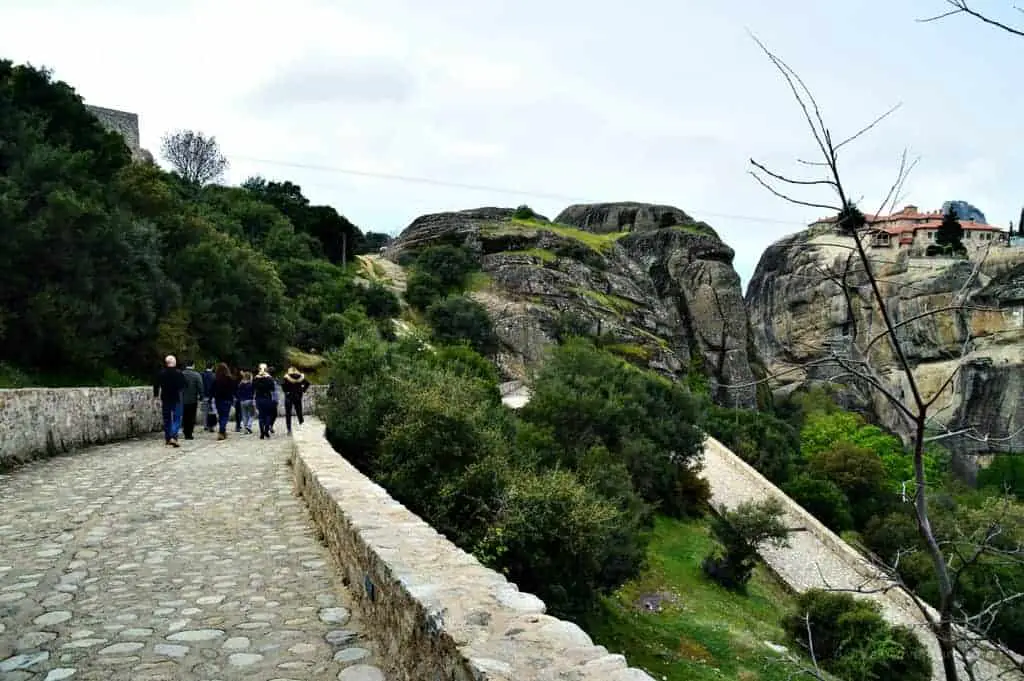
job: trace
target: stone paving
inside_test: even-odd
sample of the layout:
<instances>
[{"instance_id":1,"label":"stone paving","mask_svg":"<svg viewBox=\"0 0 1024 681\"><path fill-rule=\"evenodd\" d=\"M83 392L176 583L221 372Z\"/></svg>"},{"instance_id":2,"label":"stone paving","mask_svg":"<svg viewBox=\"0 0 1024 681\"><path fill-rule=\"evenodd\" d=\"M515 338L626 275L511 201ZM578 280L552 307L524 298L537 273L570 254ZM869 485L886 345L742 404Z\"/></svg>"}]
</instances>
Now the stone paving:
<instances>
[{"instance_id":1,"label":"stone paving","mask_svg":"<svg viewBox=\"0 0 1024 681\"><path fill-rule=\"evenodd\" d=\"M225 442L216 442L213 434L201 433L178 449L166 448L160 436L99 447L20 468L0 479L0 681L119 680L145 681L288 680L384 681L372 643L361 636L359 622L328 552L318 541L303 501L292 496L285 435L267 441L231 432Z\"/></svg>"}]
</instances>

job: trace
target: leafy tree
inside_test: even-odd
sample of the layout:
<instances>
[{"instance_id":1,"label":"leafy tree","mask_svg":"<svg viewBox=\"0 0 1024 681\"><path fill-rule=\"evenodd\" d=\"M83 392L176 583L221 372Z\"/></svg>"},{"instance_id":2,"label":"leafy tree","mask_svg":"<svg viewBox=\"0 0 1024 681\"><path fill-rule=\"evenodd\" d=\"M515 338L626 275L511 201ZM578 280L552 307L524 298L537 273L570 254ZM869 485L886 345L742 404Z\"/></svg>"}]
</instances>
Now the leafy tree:
<instances>
[{"instance_id":1,"label":"leafy tree","mask_svg":"<svg viewBox=\"0 0 1024 681\"><path fill-rule=\"evenodd\" d=\"M536 214L529 206L524 204L517 207L512 216L514 219L527 220L533 219Z\"/></svg>"},{"instance_id":2,"label":"leafy tree","mask_svg":"<svg viewBox=\"0 0 1024 681\"><path fill-rule=\"evenodd\" d=\"M961 254L966 253L966 249L962 242L963 236L963 229L958 219L954 208L950 206L944 215L935 236L935 244L942 253Z\"/></svg>"},{"instance_id":3,"label":"leafy tree","mask_svg":"<svg viewBox=\"0 0 1024 681\"><path fill-rule=\"evenodd\" d=\"M704 512L710 493L706 483L699 475L704 436L699 426L701 419L701 402L681 386L635 368L581 339L574 339L554 348L533 381L531 401L520 410L521 418L539 428L548 429L557 446L549 450L556 459L544 463L575 468L591 448L603 447L625 466L639 495L663 513L677 517Z\"/></svg>"},{"instance_id":4,"label":"leafy tree","mask_svg":"<svg viewBox=\"0 0 1024 681\"><path fill-rule=\"evenodd\" d=\"M483 305L465 296L452 296L432 304L425 313L432 328L434 339L439 342L451 344L466 342L476 351L482 354L491 354L497 350L498 343L490 317Z\"/></svg>"},{"instance_id":5,"label":"leafy tree","mask_svg":"<svg viewBox=\"0 0 1024 681\"><path fill-rule=\"evenodd\" d=\"M201 186L220 179L228 167L228 161L221 151L215 137L206 135L201 132L188 130L179 130L165 135L162 139L162 156L185 181L196 186Z\"/></svg>"},{"instance_id":6,"label":"leafy tree","mask_svg":"<svg viewBox=\"0 0 1024 681\"><path fill-rule=\"evenodd\" d=\"M1024 457L1017 455L997 455L988 466L982 468L978 471L977 482L979 488L1001 492L1005 490L1016 497L1020 501L1024 501Z\"/></svg>"},{"instance_id":7,"label":"leafy tree","mask_svg":"<svg viewBox=\"0 0 1024 681\"><path fill-rule=\"evenodd\" d=\"M710 404L704 428L708 433L719 440L774 483L781 484L789 478L791 465L800 458L800 438L795 429L785 422L769 414L756 411L725 408Z\"/></svg>"},{"instance_id":8,"label":"leafy tree","mask_svg":"<svg viewBox=\"0 0 1024 681\"><path fill-rule=\"evenodd\" d=\"M833 531L839 533L853 529L855 525L850 506L850 502L846 495L833 481L805 473L801 473L785 484L782 489L785 493Z\"/></svg>"},{"instance_id":9,"label":"leafy tree","mask_svg":"<svg viewBox=\"0 0 1024 681\"><path fill-rule=\"evenodd\" d=\"M743 502L734 509L726 509L712 519L712 530L723 548L704 558L702 568L706 574L724 587L731 589L744 589L759 559L758 552L763 545L788 546L789 529L783 523L784 507L778 498L771 497L759 502Z\"/></svg>"},{"instance_id":10,"label":"leafy tree","mask_svg":"<svg viewBox=\"0 0 1024 681\"><path fill-rule=\"evenodd\" d=\"M784 626L794 640L804 647L811 650L816 661L825 669L845 679L862 679L874 681L893 679L916 681L928 681L931 677L931 661L924 647L909 628L889 626L882 616L880 606L875 602L848 594L812 589L797 596L797 610L784 620Z\"/></svg>"},{"instance_id":11,"label":"leafy tree","mask_svg":"<svg viewBox=\"0 0 1024 681\"><path fill-rule=\"evenodd\" d=\"M478 267L476 262L466 249L449 245L441 245L428 247L419 253L413 267L415 271L434 277L439 283L442 290L447 294L464 291L468 277Z\"/></svg>"}]
</instances>

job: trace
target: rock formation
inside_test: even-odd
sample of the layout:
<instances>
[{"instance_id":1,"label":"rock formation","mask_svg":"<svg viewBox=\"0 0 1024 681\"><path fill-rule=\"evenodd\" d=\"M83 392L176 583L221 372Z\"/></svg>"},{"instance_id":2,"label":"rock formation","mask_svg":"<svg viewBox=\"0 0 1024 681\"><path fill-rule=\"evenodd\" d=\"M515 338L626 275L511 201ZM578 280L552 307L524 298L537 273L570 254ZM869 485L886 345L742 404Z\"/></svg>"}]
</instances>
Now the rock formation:
<instances>
[{"instance_id":1,"label":"rock formation","mask_svg":"<svg viewBox=\"0 0 1024 681\"><path fill-rule=\"evenodd\" d=\"M739 279L731 264L735 252L720 241L713 230L675 207L632 203L569 206L552 222L542 216L518 220L511 209L483 208L421 216L412 222L384 253L393 262L408 262L417 250L435 244L463 245L477 256L484 274L470 295L487 307L502 346L496 361L508 379L520 379L541 360L546 348L573 326L600 339L604 346L630 360L678 379L696 371L708 377L714 399L731 406L751 407L756 399L754 361Z\"/></svg>"},{"instance_id":2,"label":"rock formation","mask_svg":"<svg viewBox=\"0 0 1024 681\"><path fill-rule=\"evenodd\" d=\"M926 395L935 394L954 370L958 375L933 407L937 432L971 429L974 436L990 436L987 444L972 437L951 437L943 443L960 455L1011 449L1024 450L1024 436L996 442L1024 426L1024 279L1024 249L993 246L969 260L911 257L908 252L890 251L871 257L882 291L919 384ZM746 305L757 351L773 381L775 392L786 392L815 381L833 381L844 386L839 395L848 407L862 409L886 427L906 437L910 434L905 419L875 391L850 379L849 363L845 368L829 357L864 358L860 349L885 330L865 275L852 251L853 240L822 230L808 230L778 241L764 252L746 292ZM891 347L882 336L866 356L895 394L911 396L898 371ZM928 313L953 305L955 294L965 288L970 311ZM958 456L959 469L968 476L974 471L975 457ZM849 259L851 265L845 282L851 294L849 304L840 284Z\"/></svg>"}]
</instances>

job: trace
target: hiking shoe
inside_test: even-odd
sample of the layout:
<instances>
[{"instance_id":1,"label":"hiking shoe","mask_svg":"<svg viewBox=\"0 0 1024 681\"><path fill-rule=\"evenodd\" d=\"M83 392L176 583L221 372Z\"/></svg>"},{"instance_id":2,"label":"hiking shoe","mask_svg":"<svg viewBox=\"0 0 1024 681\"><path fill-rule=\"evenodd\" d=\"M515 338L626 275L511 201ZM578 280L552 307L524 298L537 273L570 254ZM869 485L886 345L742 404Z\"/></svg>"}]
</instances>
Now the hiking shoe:
<instances>
[{"instance_id":1,"label":"hiking shoe","mask_svg":"<svg viewBox=\"0 0 1024 681\"><path fill-rule=\"evenodd\" d=\"M181 447L176 439L172 439L169 444L173 447L176 448Z\"/></svg>"},{"instance_id":2,"label":"hiking shoe","mask_svg":"<svg viewBox=\"0 0 1024 681\"><path fill-rule=\"evenodd\" d=\"M226 439L226 433L220 432L217 436L217 441L221 441Z\"/></svg>"}]
</instances>

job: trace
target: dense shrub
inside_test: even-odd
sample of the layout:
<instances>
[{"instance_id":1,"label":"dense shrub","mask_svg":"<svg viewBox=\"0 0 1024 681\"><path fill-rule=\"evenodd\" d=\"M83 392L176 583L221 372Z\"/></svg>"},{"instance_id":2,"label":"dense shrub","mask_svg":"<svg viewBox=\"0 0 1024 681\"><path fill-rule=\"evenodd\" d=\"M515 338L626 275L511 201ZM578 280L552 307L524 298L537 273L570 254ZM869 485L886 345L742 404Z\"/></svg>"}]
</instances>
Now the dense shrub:
<instances>
[{"instance_id":1,"label":"dense shrub","mask_svg":"<svg viewBox=\"0 0 1024 681\"><path fill-rule=\"evenodd\" d=\"M1019 500L1024 501L1024 455L1002 454L996 456L989 465L980 469L977 475L977 483L979 488L1000 493L1007 491Z\"/></svg>"},{"instance_id":2,"label":"dense shrub","mask_svg":"<svg viewBox=\"0 0 1024 681\"><path fill-rule=\"evenodd\" d=\"M833 481L805 473L801 473L781 487L785 493L829 528L838 533L850 530L854 527L854 521L849 501L841 489Z\"/></svg>"},{"instance_id":3,"label":"dense shrub","mask_svg":"<svg viewBox=\"0 0 1024 681\"><path fill-rule=\"evenodd\" d=\"M536 215L534 211L529 206L524 204L517 207L512 216L514 219L527 220L533 219Z\"/></svg>"},{"instance_id":4,"label":"dense shrub","mask_svg":"<svg viewBox=\"0 0 1024 681\"><path fill-rule=\"evenodd\" d=\"M931 663L927 651L913 633L907 628L889 626L880 613L880 607L876 602L846 594L812 589L797 597L797 610L784 620L784 625L791 637L804 647L810 649L823 668L845 679L880 681L899 679L903 681L928 681L931 677Z\"/></svg>"},{"instance_id":5,"label":"dense shrub","mask_svg":"<svg viewBox=\"0 0 1024 681\"><path fill-rule=\"evenodd\" d=\"M443 298L446 292L442 282L436 277L427 273L413 271L407 278L405 297L409 305L420 310L426 310L432 303Z\"/></svg>"},{"instance_id":6,"label":"dense shrub","mask_svg":"<svg viewBox=\"0 0 1024 681\"><path fill-rule=\"evenodd\" d=\"M490 354L496 350L498 343L490 317L483 305L465 296L452 296L431 304L425 314L432 329L434 341L450 344L464 342L481 354Z\"/></svg>"},{"instance_id":7,"label":"dense shrub","mask_svg":"<svg viewBox=\"0 0 1024 681\"><path fill-rule=\"evenodd\" d=\"M734 509L725 510L712 519L712 529L722 548L706 557L701 565L706 574L727 589L744 590L758 562L758 551L763 545L788 546L789 531L783 521L784 508L781 501L773 496L760 502L743 502Z\"/></svg>"},{"instance_id":8,"label":"dense shrub","mask_svg":"<svg viewBox=\"0 0 1024 681\"><path fill-rule=\"evenodd\" d=\"M555 451L559 465L576 467L583 456L593 447L604 447L624 463L639 494L663 513L674 516L703 512L711 491L699 475L704 436L700 428L703 404L681 386L635 368L583 340L575 339L555 348L534 379L532 401L521 410L521 418L535 425L548 428L558 446Z\"/></svg>"},{"instance_id":9,"label":"dense shrub","mask_svg":"<svg viewBox=\"0 0 1024 681\"><path fill-rule=\"evenodd\" d=\"M389 490L392 495L455 542L544 599L553 613L573 617L593 607L597 595L617 586L638 573L644 553L651 510L637 494L622 454L598 448L583 452L574 466L562 466L555 430L521 421L501 404L495 369L466 346L429 349L411 338L388 344L364 329L349 336L340 350L330 356L331 391L324 408L328 437L338 451Z\"/></svg>"},{"instance_id":10,"label":"dense shrub","mask_svg":"<svg viewBox=\"0 0 1024 681\"><path fill-rule=\"evenodd\" d=\"M770 414L749 410L710 406L704 427L709 434L719 440L774 483L781 484L789 478L791 465L800 459L800 434L786 422Z\"/></svg>"},{"instance_id":11,"label":"dense shrub","mask_svg":"<svg viewBox=\"0 0 1024 681\"><path fill-rule=\"evenodd\" d=\"M435 278L444 294L459 292L465 290L469 275L479 267L471 254L465 248L449 245L430 246L419 253L413 266L414 271Z\"/></svg>"}]
</instances>

